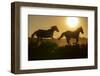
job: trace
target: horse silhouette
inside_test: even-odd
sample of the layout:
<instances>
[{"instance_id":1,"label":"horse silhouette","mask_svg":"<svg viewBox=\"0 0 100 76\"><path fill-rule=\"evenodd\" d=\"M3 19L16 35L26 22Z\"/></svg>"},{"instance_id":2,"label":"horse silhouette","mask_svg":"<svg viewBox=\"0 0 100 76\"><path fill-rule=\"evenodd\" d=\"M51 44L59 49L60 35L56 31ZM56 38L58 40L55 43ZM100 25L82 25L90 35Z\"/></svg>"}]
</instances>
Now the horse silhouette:
<instances>
[{"instance_id":1,"label":"horse silhouette","mask_svg":"<svg viewBox=\"0 0 100 76\"><path fill-rule=\"evenodd\" d=\"M32 34L31 38L35 38L33 37L36 36L38 40L42 40L44 38L52 38L53 40L53 34L55 31L58 32L60 31L58 30L57 26L52 26L50 29L46 30L44 30L40 29L36 31Z\"/></svg>"},{"instance_id":2,"label":"horse silhouette","mask_svg":"<svg viewBox=\"0 0 100 76\"><path fill-rule=\"evenodd\" d=\"M82 27L79 27L79 28L72 32L73 31L67 31L62 33L60 37L57 39L59 40L64 36L65 36L67 43L70 44L69 40L71 39L69 38L73 38L77 40L76 41L75 44L77 44L79 40L79 36L80 32L83 33L84 33Z\"/></svg>"}]
</instances>

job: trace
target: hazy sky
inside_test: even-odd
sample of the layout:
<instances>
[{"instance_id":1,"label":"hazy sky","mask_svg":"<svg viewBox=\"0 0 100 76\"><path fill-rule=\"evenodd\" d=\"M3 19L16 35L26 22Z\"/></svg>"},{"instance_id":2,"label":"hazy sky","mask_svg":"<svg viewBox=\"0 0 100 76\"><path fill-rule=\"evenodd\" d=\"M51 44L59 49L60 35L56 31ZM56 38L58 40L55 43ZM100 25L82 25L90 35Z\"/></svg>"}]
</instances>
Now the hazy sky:
<instances>
[{"instance_id":1,"label":"hazy sky","mask_svg":"<svg viewBox=\"0 0 100 76\"><path fill-rule=\"evenodd\" d=\"M72 31L76 30L79 26L82 26L84 33L85 34L80 34L80 37L87 37L88 35L88 18L86 17L77 17L79 21L79 22L75 28L68 27L70 26L67 24L67 20L68 16L50 16L36 15L28 15L28 37L31 37L32 33L33 33L37 30L39 29L43 29L46 30L52 28L50 27L56 25L58 27L59 31L60 32L55 32L54 34L54 38L58 38L61 34L62 33L66 31Z\"/></svg>"}]
</instances>

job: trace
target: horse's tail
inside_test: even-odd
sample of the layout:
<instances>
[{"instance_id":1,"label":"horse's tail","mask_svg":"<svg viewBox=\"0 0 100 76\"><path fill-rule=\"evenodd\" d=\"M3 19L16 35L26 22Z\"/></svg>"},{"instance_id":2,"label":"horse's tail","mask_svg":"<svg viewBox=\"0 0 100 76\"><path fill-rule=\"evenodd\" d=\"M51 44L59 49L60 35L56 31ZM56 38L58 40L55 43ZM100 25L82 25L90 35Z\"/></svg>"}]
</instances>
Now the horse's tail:
<instances>
[{"instance_id":1,"label":"horse's tail","mask_svg":"<svg viewBox=\"0 0 100 76\"><path fill-rule=\"evenodd\" d=\"M37 32L36 30L32 35L31 38L35 38L34 37Z\"/></svg>"},{"instance_id":2,"label":"horse's tail","mask_svg":"<svg viewBox=\"0 0 100 76\"><path fill-rule=\"evenodd\" d=\"M59 40L64 36L65 32L63 33L62 33L60 37L57 39Z\"/></svg>"}]
</instances>

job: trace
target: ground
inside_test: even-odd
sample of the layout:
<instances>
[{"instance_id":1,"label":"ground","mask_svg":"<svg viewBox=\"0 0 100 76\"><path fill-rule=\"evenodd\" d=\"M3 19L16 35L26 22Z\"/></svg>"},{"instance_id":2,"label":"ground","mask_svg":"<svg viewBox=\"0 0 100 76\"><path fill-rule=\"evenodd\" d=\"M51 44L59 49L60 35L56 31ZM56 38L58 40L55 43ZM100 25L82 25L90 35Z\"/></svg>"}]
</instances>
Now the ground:
<instances>
[{"instance_id":1,"label":"ground","mask_svg":"<svg viewBox=\"0 0 100 76\"><path fill-rule=\"evenodd\" d=\"M55 40L51 39L45 39L41 41L37 42L37 39L34 39L30 40L29 38L28 51L28 60L31 60L29 61L34 60L44 60L59 59L68 59L83 58L87 58L88 56L88 52L87 43L78 44L72 45L67 45L66 40L64 41L65 40L61 40L53 39ZM86 40L84 41L82 38L81 42L83 40L84 43Z\"/></svg>"}]
</instances>

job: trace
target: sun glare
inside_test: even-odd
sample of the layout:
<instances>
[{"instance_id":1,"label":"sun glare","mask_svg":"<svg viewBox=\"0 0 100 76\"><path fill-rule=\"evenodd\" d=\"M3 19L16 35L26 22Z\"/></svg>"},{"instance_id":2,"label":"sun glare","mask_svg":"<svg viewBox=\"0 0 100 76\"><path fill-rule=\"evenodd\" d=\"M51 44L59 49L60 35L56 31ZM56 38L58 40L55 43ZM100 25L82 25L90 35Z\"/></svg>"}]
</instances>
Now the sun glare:
<instances>
[{"instance_id":1,"label":"sun glare","mask_svg":"<svg viewBox=\"0 0 100 76\"><path fill-rule=\"evenodd\" d=\"M79 19L76 17L67 17L66 22L69 27L73 28L77 26L79 22Z\"/></svg>"}]
</instances>

